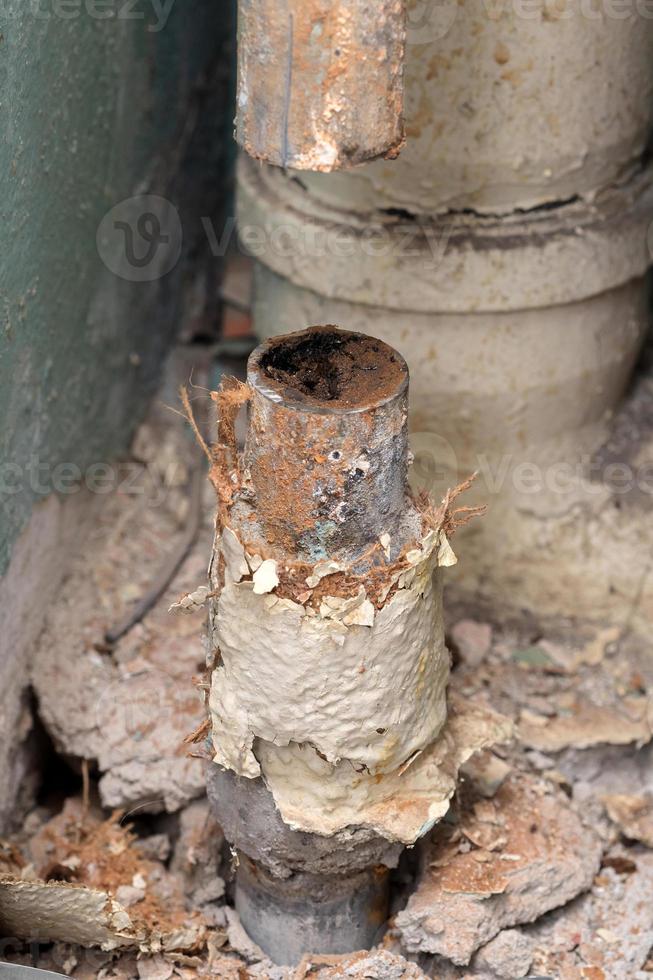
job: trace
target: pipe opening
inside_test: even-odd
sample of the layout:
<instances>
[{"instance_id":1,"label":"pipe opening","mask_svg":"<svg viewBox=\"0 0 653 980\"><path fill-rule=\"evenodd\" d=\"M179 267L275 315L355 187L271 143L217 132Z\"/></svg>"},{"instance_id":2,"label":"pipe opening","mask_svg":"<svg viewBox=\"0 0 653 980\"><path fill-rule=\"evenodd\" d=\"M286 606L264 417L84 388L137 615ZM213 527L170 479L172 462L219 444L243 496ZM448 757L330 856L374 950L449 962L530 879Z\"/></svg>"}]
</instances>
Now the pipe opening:
<instances>
[{"instance_id":1,"label":"pipe opening","mask_svg":"<svg viewBox=\"0 0 653 980\"><path fill-rule=\"evenodd\" d=\"M332 326L323 326L283 337L267 346L260 355L259 370L268 382L283 389L284 398L296 401L311 401L337 408L353 408L376 404L396 394L406 382L407 372L404 360L387 345L369 336L341 330Z\"/></svg>"}]
</instances>

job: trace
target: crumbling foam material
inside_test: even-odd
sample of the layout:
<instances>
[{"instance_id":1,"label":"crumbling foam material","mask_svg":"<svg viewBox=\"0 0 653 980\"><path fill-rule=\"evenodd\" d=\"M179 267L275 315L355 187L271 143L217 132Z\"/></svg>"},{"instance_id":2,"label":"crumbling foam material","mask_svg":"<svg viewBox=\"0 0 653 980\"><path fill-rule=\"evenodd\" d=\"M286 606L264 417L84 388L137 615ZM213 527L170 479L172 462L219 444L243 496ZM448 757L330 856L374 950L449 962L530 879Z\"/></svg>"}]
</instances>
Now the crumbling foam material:
<instances>
[{"instance_id":1,"label":"crumbling foam material","mask_svg":"<svg viewBox=\"0 0 653 980\"><path fill-rule=\"evenodd\" d=\"M430 531L418 547L407 555L408 566L389 574L382 607L377 610L362 586L356 596L324 596L318 609L273 595L278 579L274 567L256 577L263 564L259 556L248 556L234 531L225 526L216 543L225 579L212 613L212 644L219 652L219 663L213 673L209 700L215 763L247 778L263 777L287 826L297 830L330 836L350 826L365 826L389 840L412 844L446 814L460 767L476 750L511 737L507 720L483 708L461 703L447 709L446 692L450 664L444 641L440 568L456 561L443 531ZM318 564L307 578L308 590L339 569L333 562Z\"/></svg>"},{"instance_id":2,"label":"crumbling foam material","mask_svg":"<svg viewBox=\"0 0 653 980\"><path fill-rule=\"evenodd\" d=\"M224 585L213 610L213 646L220 650L220 664L213 673L209 703L216 763L252 779L261 774L261 766L253 750L254 740L282 747L293 743L313 746L332 767L344 761L373 775L391 773L432 742L445 724L449 666L442 621L442 585L437 566L456 562L443 532L431 531L408 557L409 566L389 577L386 595L397 588L380 609L375 608L362 587L354 597L326 596L317 610L261 590L256 580L243 580L248 557L232 530L224 528L218 546L225 562ZM271 589L277 584L276 574L270 576Z\"/></svg>"},{"instance_id":3,"label":"crumbling foam material","mask_svg":"<svg viewBox=\"0 0 653 980\"><path fill-rule=\"evenodd\" d=\"M106 950L137 945L146 938L135 929L128 912L106 891L58 882L29 881L0 875L0 933L44 941L64 941L86 946L98 946Z\"/></svg>"},{"instance_id":4,"label":"crumbling foam material","mask_svg":"<svg viewBox=\"0 0 653 980\"><path fill-rule=\"evenodd\" d=\"M388 840L412 845L446 815L456 787L458 771L474 752L511 737L513 727L507 719L485 708L460 700L450 702L446 724L436 739L405 766L383 776L376 776L358 770L345 760L334 766L323 760L311 746L292 744L284 748L262 741L255 746L265 780L284 821L291 829L330 836L353 825L364 826Z\"/></svg>"}]
</instances>

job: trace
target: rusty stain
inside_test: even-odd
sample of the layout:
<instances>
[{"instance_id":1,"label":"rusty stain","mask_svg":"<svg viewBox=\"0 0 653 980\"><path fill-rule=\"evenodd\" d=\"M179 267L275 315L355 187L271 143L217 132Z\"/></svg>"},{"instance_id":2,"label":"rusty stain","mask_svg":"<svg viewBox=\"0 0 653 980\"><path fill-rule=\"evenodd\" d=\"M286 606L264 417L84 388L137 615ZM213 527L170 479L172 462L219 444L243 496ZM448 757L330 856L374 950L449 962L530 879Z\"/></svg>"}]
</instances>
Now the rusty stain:
<instances>
[{"instance_id":1,"label":"rusty stain","mask_svg":"<svg viewBox=\"0 0 653 980\"><path fill-rule=\"evenodd\" d=\"M395 157L404 143L403 116L403 67L405 36L404 0L239 0L238 84L236 134L238 142L254 158L283 167L330 171L380 157Z\"/></svg>"}]
</instances>

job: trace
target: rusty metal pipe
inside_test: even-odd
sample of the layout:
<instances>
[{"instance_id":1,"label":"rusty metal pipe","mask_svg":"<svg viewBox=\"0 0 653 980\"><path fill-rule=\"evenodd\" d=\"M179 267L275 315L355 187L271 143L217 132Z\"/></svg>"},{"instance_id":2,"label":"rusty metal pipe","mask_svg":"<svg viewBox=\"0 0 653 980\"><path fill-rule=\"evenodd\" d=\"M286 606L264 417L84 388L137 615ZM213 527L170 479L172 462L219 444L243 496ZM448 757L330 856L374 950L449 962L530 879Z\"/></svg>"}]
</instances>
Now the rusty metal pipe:
<instances>
[{"instance_id":1,"label":"rusty metal pipe","mask_svg":"<svg viewBox=\"0 0 653 980\"><path fill-rule=\"evenodd\" d=\"M405 0L238 0L238 74L236 140L254 158L274 165L302 170L333 171L381 157L396 157L403 144L403 70L405 35Z\"/></svg>"},{"instance_id":2,"label":"rusty metal pipe","mask_svg":"<svg viewBox=\"0 0 653 980\"><path fill-rule=\"evenodd\" d=\"M229 504L220 513L211 572L212 599L209 620L212 671L209 698L213 759L206 780L214 814L240 857L235 903L248 933L279 963L295 963L307 952L341 953L372 945L383 926L388 900L388 872L405 844L414 844L446 810L457 765L455 738L446 736L449 755L456 757L441 770L442 748L437 741L447 718L446 689L449 668L441 609L442 580L437 570L454 559L441 524L420 509L409 492L407 430L408 373L404 359L384 342L328 325L269 340L254 351L248 363L249 415L245 448L235 469L221 473L219 485L233 487Z\"/></svg>"},{"instance_id":3,"label":"rusty metal pipe","mask_svg":"<svg viewBox=\"0 0 653 980\"><path fill-rule=\"evenodd\" d=\"M245 461L255 499L261 537L276 548L303 560L347 559L353 562L391 526L394 551L400 550L407 538L420 534L416 514L407 501L408 439L408 372L404 359L385 343L365 336L324 326L263 343L251 356L247 373L252 396Z\"/></svg>"}]
</instances>

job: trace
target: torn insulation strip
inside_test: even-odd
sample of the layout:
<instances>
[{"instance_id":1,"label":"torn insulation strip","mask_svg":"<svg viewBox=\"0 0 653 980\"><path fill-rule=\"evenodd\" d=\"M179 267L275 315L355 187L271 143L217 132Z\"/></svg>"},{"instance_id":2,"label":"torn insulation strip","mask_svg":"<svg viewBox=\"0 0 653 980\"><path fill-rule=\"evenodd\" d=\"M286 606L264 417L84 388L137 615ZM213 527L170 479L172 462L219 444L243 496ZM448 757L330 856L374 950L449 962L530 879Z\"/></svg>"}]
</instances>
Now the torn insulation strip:
<instances>
[{"instance_id":1,"label":"torn insulation strip","mask_svg":"<svg viewBox=\"0 0 653 980\"><path fill-rule=\"evenodd\" d=\"M335 766L328 763L309 745L291 744L284 748L261 740L255 747L265 781L285 822L294 830L326 835L334 834L352 825L365 826L387 840L412 845L446 814L456 788L459 769L476 752L491 745L509 740L512 734L512 724L506 717L459 699L450 703L447 721L437 738L422 751L416 753L406 765L384 775L373 775L345 760Z\"/></svg>"}]
</instances>

